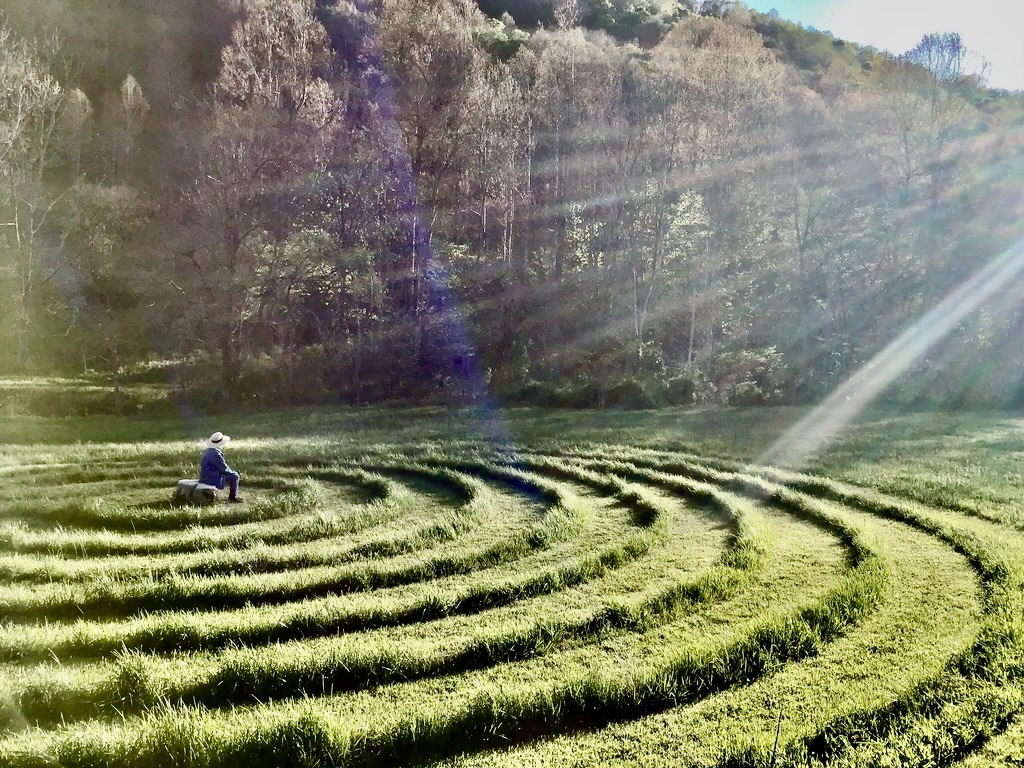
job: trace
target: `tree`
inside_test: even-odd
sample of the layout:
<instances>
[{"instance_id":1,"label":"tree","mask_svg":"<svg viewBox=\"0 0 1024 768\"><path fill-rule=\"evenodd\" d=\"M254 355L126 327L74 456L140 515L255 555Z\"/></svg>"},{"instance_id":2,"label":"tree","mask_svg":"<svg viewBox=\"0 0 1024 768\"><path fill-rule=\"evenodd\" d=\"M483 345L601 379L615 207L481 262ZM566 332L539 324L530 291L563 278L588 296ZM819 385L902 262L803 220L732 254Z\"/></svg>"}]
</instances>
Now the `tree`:
<instances>
[{"instance_id":1,"label":"tree","mask_svg":"<svg viewBox=\"0 0 1024 768\"><path fill-rule=\"evenodd\" d=\"M968 68L969 51L965 47L958 33L934 33L924 35L921 41L912 49L903 55L904 60L921 67L931 74L937 83L956 83L969 75ZM984 73L975 73L971 75L978 85Z\"/></svg>"},{"instance_id":2,"label":"tree","mask_svg":"<svg viewBox=\"0 0 1024 768\"><path fill-rule=\"evenodd\" d=\"M139 83L132 75L128 73L117 90L108 93L102 105L100 135L105 157L103 175L112 183L124 183L138 176L137 162L140 145L140 139L150 107Z\"/></svg>"},{"instance_id":3,"label":"tree","mask_svg":"<svg viewBox=\"0 0 1024 768\"><path fill-rule=\"evenodd\" d=\"M430 316L451 303L445 272L434 260L435 232L455 233L457 229L453 214L459 210L466 168L473 163L475 100L489 57L474 41L474 31L487 26L484 18L471 0L429 0L420 4L383 0L377 30L364 73L369 101L369 125L386 171L383 180L396 207L392 240L382 261L383 278L390 300L391 321L403 330L389 334L393 358L409 363L403 386L418 388L437 379L438 365L447 371L449 363L432 353L431 329L443 325Z\"/></svg>"},{"instance_id":4,"label":"tree","mask_svg":"<svg viewBox=\"0 0 1024 768\"><path fill-rule=\"evenodd\" d=\"M831 389L854 361L852 349L871 338L871 328L850 321L855 309L864 305L874 256L869 245L874 218L878 213L879 175L872 148L863 131L862 95L851 94L830 103L808 88L794 83L788 94L780 143L781 161L777 178L776 216L772 222L775 280L781 290L759 313L787 331L776 342L798 371L799 397L816 397Z\"/></svg>"},{"instance_id":5,"label":"tree","mask_svg":"<svg viewBox=\"0 0 1024 768\"><path fill-rule=\"evenodd\" d=\"M950 51L932 50L942 40L926 39L912 57L890 58L874 68L863 108L871 146L877 158L880 194L874 217L872 253L886 258L874 260L892 306L902 310L902 315L887 311L893 322L908 323L923 309L923 302L936 299L948 289L941 277L952 230L950 198L957 178L967 166L960 139L970 135L976 112L967 97L969 85L962 79L948 83L917 61L927 61L949 76L958 71L955 39Z\"/></svg>"},{"instance_id":6,"label":"tree","mask_svg":"<svg viewBox=\"0 0 1024 768\"><path fill-rule=\"evenodd\" d=\"M691 191L682 194L674 208L667 235L667 260L675 271L686 275L686 280L689 311L689 333L685 365L692 366L695 361L695 345L698 322L698 312L702 305L714 301L712 282L712 265L710 261L710 239L712 235L709 218L699 194ZM709 344L712 339L705 337L705 344Z\"/></svg>"},{"instance_id":7,"label":"tree","mask_svg":"<svg viewBox=\"0 0 1024 768\"><path fill-rule=\"evenodd\" d=\"M576 27L579 23L581 18L582 12L580 4L580 0L562 0L555 8L554 12L555 20L559 27L566 30Z\"/></svg>"},{"instance_id":8,"label":"tree","mask_svg":"<svg viewBox=\"0 0 1024 768\"><path fill-rule=\"evenodd\" d=\"M325 139L334 116L334 100L329 86L320 75L327 63L328 47L326 32L313 15L313 0L245 0L237 7L241 18L224 53L221 73L213 88L213 99L198 112L182 115L185 122L200 126L198 134L187 134L192 144L179 205L171 209L179 214L181 236L175 238L177 280L171 281L187 309L179 314L182 331L201 349L216 351L221 366L224 389L229 396L235 396L247 349L246 333L262 275L254 266L259 253L288 238L296 211L308 197L296 193L312 174L323 172L326 154ZM169 231L177 226L173 219L164 222Z\"/></svg>"},{"instance_id":9,"label":"tree","mask_svg":"<svg viewBox=\"0 0 1024 768\"><path fill-rule=\"evenodd\" d=\"M526 197L524 162L528 147L529 116L526 96L515 65L495 62L488 65L469 98L472 110L476 114L469 131L469 145L473 149L472 161L464 165L465 200L455 202L462 213L454 224L479 251L480 263L487 254L497 254L504 265L513 266L517 218Z\"/></svg>"},{"instance_id":10,"label":"tree","mask_svg":"<svg viewBox=\"0 0 1024 768\"><path fill-rule=\"evenodd\" d=\"M87 142L87 137L91 130L91 122L94 116L93 107L85 93L76 87L66 94L65 105L61 115L59 130L63 137L62 148L64 155L63 162L72 178L79 177L82 172L82 161L83 149Z\"/></svg>"},{"instance_id":11,"label":"tree","mask_svg":"<svg viewBox=\"0 0 1024 768\"><path fill-rule=\"evenodd\" d=\"M936 163L941 163L944 149L955 135L970 104L964 96L963 85L965 53L956 34L947 39L942 36L926 36L919 46L903 57L885 60L874 72L874 90L877 100L874 127L884 150L890 173L896 178L902 202L909 203L915 193L915 186L931 177Z\"/></svg>"},{"instance_id":12,"label":"tree","mask_svg":"<svg viewBox=\"0 0 1024 768\"><path fill-rule=\"evenodd\" d=\"M46 175L56 150L59 122L64 106L64 91L45 66L43 46L18 37L0 15L0 259L0 272L14 299L12 311L15 324L13 334L14 364L23 371L29 363L29 342L34 310L33 301L61 270L60 261L45 260L42 236L48 217L63 193L59 186L51 184Z\"/></svg>"},{"instance_id":13,"label":"tree","mask_svg":"<svg viewBox=\"0 0 1024 768\"><path fill-rule=\"evenodd\" d=\"M56 227L60 232L74 277L67 281L68 308L72 314L68 324L78 325L84 332L85 344L80 347L84 368L102 370L111 374L117 393L123 366L141 356L149 347L149 287L152 283L152 267L144 263L139 241L145 234L150 211L147 202L138 190L124 186L103 186L79 181L62 200L57 215Z\"/></svg>"},{"instance_id":14,"label":"tree","mask_svg":"<svg viewBox=\"0 0 1024 768\"><path fill-rule=\"evenodd\" d=\"M702 347L707 354L713 349L716 335L727 325L750 327L751 323L742 316L755 301L753 276L763 268L760 262L765 228L764 218L772 207L760 184L775 177L775 147L784 82L784 71L774 54L764 48L761 38L743 25L711 18L689 17L680 22L654 52L657 63L680 81L677 108L679 152L684 162L676 181L698 194L709 221L702 265L711 295L706 295Z\"/></svg>"},{"instance_id":15,"label":"tree","mask_svg":"<svg viewBox=\"0 0 1024 768\"><path fill-rule=\"evenodd\" d=\"M474 128L475 108L487 60L472 38L475 30L486 22L470 0L431 0L419 4L385 0L381 9L378 32L378 51L385 90L377 94L376 110L378 138L392 170L394 184L405 186L403 237L407 240L399 246L401 267L411 289L406 306L412 309L421 297L421 269L435 226L448 223L444 218L459 187L453 182L472 160L470 135ZM393 107L381 99L392 98Z\"/></svg>"},{"instance_id":16,"label":"tree","mask_svg":"<svg viewBox=\"0 0 1024 768\"><path fill-rule=\"evenodd\" d=\"M535 214L532 225L537 232L533 242L535 270L543 276L559 280L581 264L567 263L570 254L569 226L574 206L589 219L595 213L591 203L598 197L595 186L602 177L607 179L606 157L601 151L605 123L614 113L613 95L619 75L616 52L609 38L590 40L577 28L569 30L535 35L531 50L533 57L532 75L531 126L534 134L529 173L531 201ZM545 257L553 257L549 267Z\"/></svg>"}]
</instances>

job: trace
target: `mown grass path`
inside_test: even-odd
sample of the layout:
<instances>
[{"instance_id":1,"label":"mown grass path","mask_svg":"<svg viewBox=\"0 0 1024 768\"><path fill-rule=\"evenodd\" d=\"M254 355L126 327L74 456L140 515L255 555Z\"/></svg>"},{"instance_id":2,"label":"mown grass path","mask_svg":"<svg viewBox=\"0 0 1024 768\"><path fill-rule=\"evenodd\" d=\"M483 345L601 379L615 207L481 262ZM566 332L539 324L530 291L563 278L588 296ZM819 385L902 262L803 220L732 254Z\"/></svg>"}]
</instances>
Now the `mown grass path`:
<instances>
[{"instance_id":1,"label":"mown grass path","mask_svg":"<svg viewBox=\"0 0 1024 768\"><path fill-rule=\"evenodd\" d=\"M892 472L874 487L862 465L848 472L794 473L688 450L542 440L514 451L482 442L352 445L265 439L247 449L253 476L245 507L175 508L165 502L176 477L188 475L181 447L46 448L28 471L0 462L7 484L0 494L0 705L0 765L126 766L643 765L668 766L950 764L981 768L1016 759L1024 697L1024 539L1004 489L951 499L936 483L902 494Z\"/></svg>"},{"instance_id":2,"label":"mown grass path","mask_svg":"<svg viewBox=\"0 0 1024 768\"><path fill-rule=\"evenodd\" d=\"M765 757L773 748L777 725L782 746L816 733L836 715L885 704L947 665L952 658L969 647L981 626L981 590L977 578L964 559L945 545L904 525L872 519L862 513L844 512L845 516L869 529L888 571L887 585L875 611L847 636L838 639L812 657L784 667L775 674L738 689L716 694L692 707L674 710L611 728L606 732L557 739L534 749L512 751L499 760L495 755L450 762L445 765L565 764L570 765L599 765L614 759L653 765L721 765L747 753Z\"/></svg>"}]
</instances>

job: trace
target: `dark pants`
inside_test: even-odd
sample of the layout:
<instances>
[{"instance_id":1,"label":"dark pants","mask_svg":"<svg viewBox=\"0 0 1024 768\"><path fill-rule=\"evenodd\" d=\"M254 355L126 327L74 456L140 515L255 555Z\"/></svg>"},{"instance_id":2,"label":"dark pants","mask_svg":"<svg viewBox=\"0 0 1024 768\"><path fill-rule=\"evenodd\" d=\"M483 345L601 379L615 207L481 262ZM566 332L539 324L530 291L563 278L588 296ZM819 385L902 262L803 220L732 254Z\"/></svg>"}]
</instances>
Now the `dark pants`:
<instances>
[{"instance_id":1,"label":"dark pants","mask_svg":"<svg viewBox=\"0 0 1024 768\"><path fill-rule=\"evenodd\" d=\"M237 473L232 473L223 475L223 479L228 487L229 489L229 499L233 499L237 497L240 477Z\"/></svg>"}]
</instances>

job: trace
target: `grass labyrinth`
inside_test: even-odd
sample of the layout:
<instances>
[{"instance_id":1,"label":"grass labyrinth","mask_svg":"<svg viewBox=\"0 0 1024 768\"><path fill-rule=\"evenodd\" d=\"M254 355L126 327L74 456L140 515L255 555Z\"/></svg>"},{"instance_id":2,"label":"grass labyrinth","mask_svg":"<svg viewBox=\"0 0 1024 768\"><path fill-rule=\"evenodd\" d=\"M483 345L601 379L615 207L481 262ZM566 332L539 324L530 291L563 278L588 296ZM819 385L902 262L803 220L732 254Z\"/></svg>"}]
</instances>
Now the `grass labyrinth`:
<instances>
[{"instance_id":1,"label":"grass labyrinth","mask_svg":"<svg viewBox=\"0 0 1024 768\"><path fill-rule=\"evenodd\" d=\"M195 446L165 443L48 446L0 468L0 764L7 766L381 766L401 764L482 765L1000 765L1024 758L1024 531L1009 482L1001 500L991 483L927 483L927 450L920 452L920 473L901 485L897 471L875 480L853 465L801 474L719 457L697 448L645 448L619 430L603 441L540 438L498 451L483 441L446 444L412 437L367 448L333 440L237 440L228 459L244 471L246 505L177 508L168 502L175 480L193 473Z\"/></svg>"}]
</instances>

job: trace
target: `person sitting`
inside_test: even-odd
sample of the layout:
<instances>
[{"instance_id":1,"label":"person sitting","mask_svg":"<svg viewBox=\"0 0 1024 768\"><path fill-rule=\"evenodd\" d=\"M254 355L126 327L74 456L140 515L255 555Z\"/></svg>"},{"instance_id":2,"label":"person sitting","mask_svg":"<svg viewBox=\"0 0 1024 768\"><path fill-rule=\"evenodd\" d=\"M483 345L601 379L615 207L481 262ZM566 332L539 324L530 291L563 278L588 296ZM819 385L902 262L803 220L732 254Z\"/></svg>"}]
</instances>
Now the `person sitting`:
<instances>
[{"instance_id":1,"label":"person sitting","mask_svg":"<svg viewBox=\"0 0 1024 768\"><path fill-rule=\"evenodd\" d=\"M206 448L202 455L199 482L222 489L227 485L229 489L229 496L228 501L232 503L240 503L244 500L238 495L240 475L228 466L222 452L227 443L232 439L218 431L213 433L207 441Z\"/></svg>"}]
</instances>

